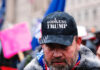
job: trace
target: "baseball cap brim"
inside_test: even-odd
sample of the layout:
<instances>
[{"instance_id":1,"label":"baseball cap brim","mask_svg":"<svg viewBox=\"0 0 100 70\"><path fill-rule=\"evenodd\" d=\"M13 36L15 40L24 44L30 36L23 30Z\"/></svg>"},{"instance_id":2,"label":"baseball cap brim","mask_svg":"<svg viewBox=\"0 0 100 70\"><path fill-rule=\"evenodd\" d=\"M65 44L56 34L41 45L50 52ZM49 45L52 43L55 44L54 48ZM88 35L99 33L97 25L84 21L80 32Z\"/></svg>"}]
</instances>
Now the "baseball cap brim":
<instances>
[{"instance_id":1,"label":"baseball cap brim","mask_svg":"<svg viewBox=\"0 0 100 70\"><path fill-rule=\"evenodd\" d=\"M72 35L66 35L68 36L62 35L55 35L57 36L53 35L45 35L47 36L43 36L40 41L40 44L55 43L63 45L70 46L72 44L74 36Z\"/></svg>"}]
</instances>

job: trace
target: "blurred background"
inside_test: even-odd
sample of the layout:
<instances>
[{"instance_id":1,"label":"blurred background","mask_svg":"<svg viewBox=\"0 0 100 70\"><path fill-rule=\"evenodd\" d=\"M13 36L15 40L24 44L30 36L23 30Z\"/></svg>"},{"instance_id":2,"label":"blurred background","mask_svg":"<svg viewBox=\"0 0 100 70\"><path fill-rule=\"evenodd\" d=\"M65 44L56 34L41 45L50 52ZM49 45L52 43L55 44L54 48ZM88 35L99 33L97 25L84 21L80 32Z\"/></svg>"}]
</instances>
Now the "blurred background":
<instances>
[{"instance_id":1,"label":"blurred background","mask_svg":"<svg viewBox=\"0 0 100 70\"><path fill-rule=\"evenodd\" d=\"M23 70L23 69L28 62L33 58L37 56L35 54L40 51L39 39L41 38L41 22L44 17L53 12L58 11L62 11L67 12L73 16L75 18L76 22L78 28L79 36L82 37L82 44L85 45L92 50L95 55L97 55L98 58L100 58L100 12L100 0L0 0L0 66L1 70ZM36 52L36 47L39 50L37 51Z\"/></svg>"},{"instance_id":2,"label":"blurred background","mask_svg":"<svg viewBox=\"0 0 100 70\"><path fill-rule=\"evenodd\" d=\"M4 26L3 24L4 28L3 29L8 27L9 26L20 22L27 21L29 22L29 26L33 25L32 24L32 22L31 24L32 20L39 18L43 18L43 17L45 13L48 8L49 4L50 4L51 0L41 0L43 1L39 0L21 0L21 1L19 0L0 0L0 5L1 9L0 12L2 12L3 16L2 14L2 18L4 16L5 21L4 22ZM100 9L100 2L99 0L93 1L95 0L68 0L66 1L65 12L66 12L70 13L73 17L74 16L75 19L78 25L84 25L86 28L92 30L90 29L95 29L95 31L99 31L100 30L99 21L100 23L99 17L100 19L100 13L99 15ZM2 1L5 3L3 9L2 6ZM1 17L1 13L0 15Z\"/></svg>"}]
</instances>

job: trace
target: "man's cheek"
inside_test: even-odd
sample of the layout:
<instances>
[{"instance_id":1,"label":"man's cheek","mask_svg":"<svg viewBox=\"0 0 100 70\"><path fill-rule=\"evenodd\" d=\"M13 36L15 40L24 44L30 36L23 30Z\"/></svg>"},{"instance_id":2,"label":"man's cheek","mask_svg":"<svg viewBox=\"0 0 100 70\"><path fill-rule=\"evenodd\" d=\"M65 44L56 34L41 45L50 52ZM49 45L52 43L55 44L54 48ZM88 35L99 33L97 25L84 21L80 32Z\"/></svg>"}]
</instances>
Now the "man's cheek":
<instances>
[{"instance_id":1,"label":"man's cheek","mask_svg":"<svg viewBox=\"0 0 100 70\"><path fill-rule=\"evenodd\" d=\"M45 57L46 61L50 62L52 58L49 54L45 54L44 59Z\"/></svg>"},{"instance_id":2,"label":"man's cheek","mask_svg":"<svg viewBox=\"0 0 100 70\"><path fill-rule=\"evenodd\" d=\"M68 65L71 65L73 59L74 59L72 55L65 58L66 62L67 60Z\"/></svg>"}]
</instances>

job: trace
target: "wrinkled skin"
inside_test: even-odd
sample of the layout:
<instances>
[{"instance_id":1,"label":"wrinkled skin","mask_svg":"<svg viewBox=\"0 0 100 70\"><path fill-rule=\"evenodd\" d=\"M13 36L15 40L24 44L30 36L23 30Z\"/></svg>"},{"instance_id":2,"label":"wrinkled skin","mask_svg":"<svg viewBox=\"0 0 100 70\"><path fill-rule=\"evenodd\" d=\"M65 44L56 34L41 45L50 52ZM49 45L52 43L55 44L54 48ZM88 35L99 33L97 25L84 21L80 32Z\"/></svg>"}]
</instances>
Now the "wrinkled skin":
<instances>
[{"instance_id":1,"label":"wrinkled skin","mask_svg":"<svg viewBox=\"0 0 100 70\"><path fill-rule=\"evenodd\" d=\"M44 53L44 60L45 60L47 65L50 69L51 70L68 70L72 69L76 62L78 58L78 52L80 48L81 39L79 37L76 41L76 35L73 40L72 45L68 46L57 44L54 43L44 44L41 45L43 49Z\"/></svg>"}]
</instances>

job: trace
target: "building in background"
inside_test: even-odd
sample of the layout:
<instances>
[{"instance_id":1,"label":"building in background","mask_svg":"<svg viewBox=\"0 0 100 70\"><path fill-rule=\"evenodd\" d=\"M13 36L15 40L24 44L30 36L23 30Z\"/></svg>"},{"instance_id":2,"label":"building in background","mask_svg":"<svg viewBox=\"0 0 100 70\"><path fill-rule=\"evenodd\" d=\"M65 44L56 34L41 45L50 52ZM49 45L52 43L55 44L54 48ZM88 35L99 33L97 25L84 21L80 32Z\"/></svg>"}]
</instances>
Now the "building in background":
<instances>
[{"instance_id":1,"label":"building in background","mask_svg":"<svg viewBox=\"0 0 100 70\"><path fill-rule=\"evenodd\" d=\"M94 28L95 28L96 32L97 31L99 30L100 32L100 12L99 14L100 10L100 0L67 0L66 11L70 13L72 15L73 15L78 25L82 25L86 26L86 28L90 30Z\"/></svg>"},{"instance_id":2,"label":"building in background","mask_svg":"<svg viewBox=\"0 0 100 70\"><path fill-rule=\"evenodd\" d=\"M32 19L41 18L43 17L45 12L47 9L50 2L50 0L6 0L6 7L7 9L6 10L5 19L3 27L3 29L9 28L9 27L14 25L12 24L14 24L26 21L30 23L32 22ZM30 24L29 25L30 27Z\"/></svg>"},{"instance_id":3,"label":"building in background","mask_svg":"<svg viewBox=\"0 0 100 70\"><path fill-rule=\"evenodd\" d=\"M15 24L21 22L26 21L30 23L31 23L34 18L36 19L38 18L42 18L44 15L49 5L51 0L6 0L6 12L4 25L4 29L7 28L13 24ZM100 22L99 17L100 19L100 0L66 0L67 4L66 2L66 7L65 11L68 12L75 17L75 19L78 25L82 25L86 26L87 29L90 29L95 28L96 31L100 31L100 25L99 27Z\"/></svg>"}]
</instances>

